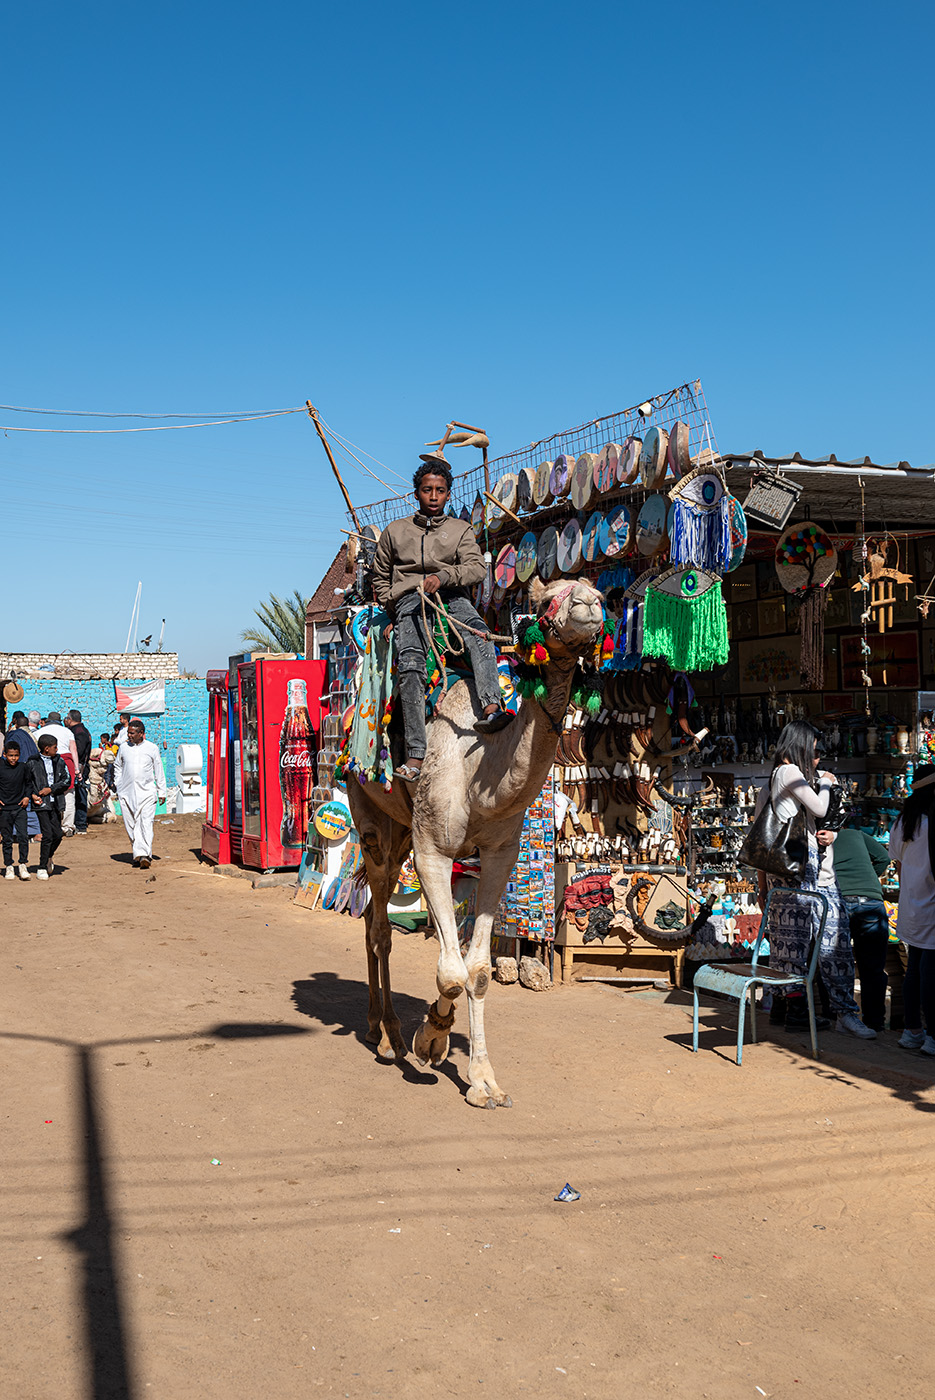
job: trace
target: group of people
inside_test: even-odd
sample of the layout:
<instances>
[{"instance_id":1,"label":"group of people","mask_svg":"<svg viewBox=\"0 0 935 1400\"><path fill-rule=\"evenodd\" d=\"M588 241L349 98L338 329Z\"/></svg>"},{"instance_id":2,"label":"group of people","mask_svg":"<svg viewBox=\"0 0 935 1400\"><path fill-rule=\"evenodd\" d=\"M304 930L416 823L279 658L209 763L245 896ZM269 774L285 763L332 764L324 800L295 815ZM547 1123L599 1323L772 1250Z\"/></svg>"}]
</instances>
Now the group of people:
<instances>
[{"instance_id":1,"label":"group of people","mask_svg":"<svg viewBox=\"0 0 935 1400\"><path fill-rule=\"evenodd\" d=\"M4 878L29 880L29 841L39 840L38 879L47 880L55 871L54 857L63 838L88 834L89 807L105 805L111 793L116 794L132 846L134 867L147 868L151 865L153 824L157 803L166 797L165 773L157 745L145 739L144 722L123 713L112 734L101 734L96 748L77 708L63 716L55 710L43 718L38 711L14 711L0 758L0 838ZM14 867L14 843L19 859Z\"/></svg>"},{"instance_id":2,"label":"group of people","mask_svg":"<svg viewBox=\"0 0 935 1400\"><path fill-rule=\"evenodd\" d=\"M759 874L761 902L772 887L766 923L771 968L795 975L804 975L812 948L821 928L818 966L823 1008L830 1014L817 1017L817 1029L829 1029L833 1017L839 1032L870 1040L885 1030L889 920L879 877L893 860L901 878L897 930L909 953L903 989L905 1027L899 1045L935 1055L935 765L918 766L910 793L890 835L888 848L858 829L835 829L830 817L837 778L820 768L818 731L802 720L785 725L778 742L770 781L759 793L756 815L771 801L779 823L787 823L804 810L808 845L806 869L795 890L786 879ZM808 1026L805 992L797 987L774 1002L771 1020L795 1029ZM855 967L860 979L860 1007L855 998Z\"/></svg>"}]
</instances>

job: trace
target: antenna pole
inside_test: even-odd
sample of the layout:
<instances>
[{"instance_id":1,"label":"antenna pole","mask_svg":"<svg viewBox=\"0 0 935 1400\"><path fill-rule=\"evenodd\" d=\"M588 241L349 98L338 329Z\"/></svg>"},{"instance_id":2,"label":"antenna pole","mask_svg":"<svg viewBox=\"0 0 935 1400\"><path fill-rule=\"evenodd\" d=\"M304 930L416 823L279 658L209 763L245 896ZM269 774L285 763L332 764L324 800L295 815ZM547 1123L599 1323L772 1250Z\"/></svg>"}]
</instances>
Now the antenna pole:
<instances>
[{"instance_id":1,"label":"antenna pole","mask_svg":"<svg viewBox=\"0 0 935 1400\"><path fill-rule=\"evenodd\" d=\"M142 581L139 581L131 614L124 654L129 653L131 636L133 632L138 613L141 596Z\"/></svg>"}]
</instances>

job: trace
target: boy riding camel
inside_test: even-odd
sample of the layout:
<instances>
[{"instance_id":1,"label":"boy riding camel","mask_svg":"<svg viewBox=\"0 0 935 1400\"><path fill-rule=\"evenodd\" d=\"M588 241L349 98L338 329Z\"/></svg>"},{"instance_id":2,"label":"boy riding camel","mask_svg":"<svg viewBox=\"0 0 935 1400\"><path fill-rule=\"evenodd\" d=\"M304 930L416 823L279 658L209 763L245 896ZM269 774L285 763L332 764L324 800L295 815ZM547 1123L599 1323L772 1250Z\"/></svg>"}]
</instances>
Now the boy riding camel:
<instances>
[{"instance_id":1,"label":"boy riding camel","mask_svg":"<svg viewBox=\"0 0 935 1400\"><path fill-rule=\"evenodd\" d=\"M472 665L482 716L473 726L481 734L498 731L513 721L513 714L501 709L495 647L486 637L487 628L470 602L467 590L484 579L486 566L470 524L445 514L453 478L445 457L424 454L413 479L418 511L412 516L392 522L380 536L373 564L374 593L379 605L394 619L385 636L395 629L398 688L401 700L407 759L395 774L407 782L418 781L426 751L425 686L429 639L422 619L423 603L419 590L443 604L453 620L480 631L484 636L462 629L463 640ZM435 610L424 604L430 627Z\"/></svg>"}]
</instances>

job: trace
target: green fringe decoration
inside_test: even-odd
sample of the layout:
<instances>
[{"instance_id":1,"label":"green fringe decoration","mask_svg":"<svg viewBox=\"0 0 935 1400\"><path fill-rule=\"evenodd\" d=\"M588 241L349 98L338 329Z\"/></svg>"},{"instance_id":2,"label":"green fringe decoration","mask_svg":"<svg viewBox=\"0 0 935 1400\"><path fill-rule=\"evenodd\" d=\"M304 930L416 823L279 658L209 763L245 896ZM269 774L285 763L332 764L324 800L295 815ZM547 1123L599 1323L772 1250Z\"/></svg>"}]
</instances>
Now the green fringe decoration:
<instances>
[{"instance_id":1,"label":"green fringe decoration","mask_svg":"<svg viewBox=\"0 0 935 1400\"><path fill-rule=\"evenodd\" d=\"M538 701L545 699L548 693L546 683L540 670L523 665L517 671L515 681L515 688L522 697L534 699Z\"/></svg>"},{"instance_id":2,"label":"green fringe decoration","mask_svg":"<svg viewBox=\"0 0 935 1400\"><path fill-rule=\"evenodd\" d=\"M545 645L545 639L538 620L534 616L525 623L520 623L517 629L517 635L520 646L526 651L536 644Z\"/></svg>"},{"instance_id":3,"label":"green fringe decoration","mask_svg":"<svg viewBox=\"0 0 935 1400\"><path fill-rule=\"evenodd\" d=\"M602 703L602 679L594 668L585 669L579 666L574 679L570 698L573 705L583 710L591 717L596 716L600 711Z\"/></svg>"},{"instance_id":4,"label":"green fringe decoration","mask_svg":"<svg viewBox=\"0 0 935 1400\"><path fill-rule=\"evenodd\" d=\"M708 670L717 665L727 664L729 654L726 611L720 581L712 587L690 599L680 598L660 591L650 586L646 591L643 622L643 658L657 657L666 660L673 670L688 673Z\"/></svg>"}]
</instances>

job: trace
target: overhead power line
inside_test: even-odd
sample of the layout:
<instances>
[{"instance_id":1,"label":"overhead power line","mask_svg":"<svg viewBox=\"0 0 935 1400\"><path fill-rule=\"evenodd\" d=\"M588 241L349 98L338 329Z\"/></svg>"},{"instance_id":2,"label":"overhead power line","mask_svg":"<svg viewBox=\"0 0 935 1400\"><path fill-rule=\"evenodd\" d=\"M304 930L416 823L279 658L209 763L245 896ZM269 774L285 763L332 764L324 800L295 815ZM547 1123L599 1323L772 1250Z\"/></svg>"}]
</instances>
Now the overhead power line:
<instances>
[{"instance_id":1,"label":"overhead power line","mask_svg":"<svg viewBox=\"0 0 935 1400\"><path fill-rule=\"evenodd\" d=\"M179 430L205 426L214 426L238 422L257 421L261 419L287 415L306 411L302 409L289 409L268 413L218 419L210 421L166 424L150 427L106 429L84 429L36 427L36 428L11 425L0 425L0 432L14 432L95 435Z\"/></svg>"},{"instance_id":2,"label":"overhead power line","mask_svg":"<svg viewBox=\"0 0 935 1400\"><path fill-rule=\"evenodd\" d=\"M31 407L0 404L0 410L30 413L47 416L77 416L107 418L122 418L161 419L170 418L195 420L204 419L242 420L248 418L273 416L278 413L302 412L302 408L272 411L262 410L252 411L213 411L196 414L184 413L147 413L46 409Z\"/></svg>"}]
</instances>

